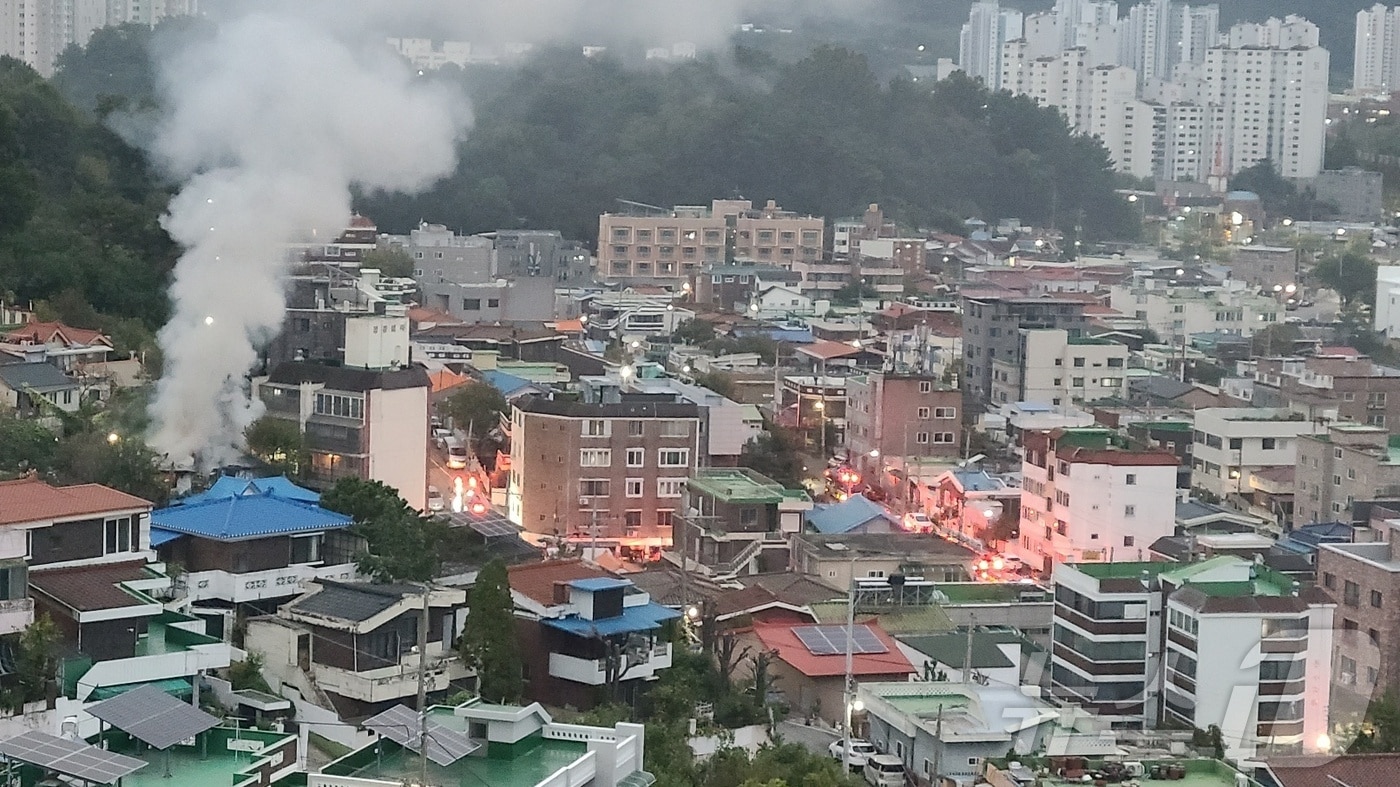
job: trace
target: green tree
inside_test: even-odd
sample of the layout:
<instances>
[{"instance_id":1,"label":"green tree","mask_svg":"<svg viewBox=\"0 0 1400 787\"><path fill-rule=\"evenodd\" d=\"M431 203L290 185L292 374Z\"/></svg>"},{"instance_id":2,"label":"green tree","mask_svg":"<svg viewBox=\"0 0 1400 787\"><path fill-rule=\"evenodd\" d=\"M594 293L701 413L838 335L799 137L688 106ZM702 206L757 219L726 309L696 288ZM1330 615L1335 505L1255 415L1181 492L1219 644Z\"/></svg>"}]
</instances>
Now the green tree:
<instances>
[{"instance_id":1,"label":"green tree","mask_svg":"<svg viewBox=\"0 0 1400 787\"><path fill-rule=\"evenodd\" d=\"M716 338L716 332L713 325L708 321L700 319L688 319L679 324L671 336L671 342L692 345L704 345Z\"/></svg>"},{"instance_id":2,"label":"green tree","mask_svg":"<svg viewBox=\"0 0 1400 787\"><path fill-rule=\"evenodd\" d=\"M406 252L398 248L376 248L367 252L364 256L361 263L362 268L378 268L384 276L395 277L412 277L414 269L414 261Z\"/></svg>"},{"instance_id":3,"label":"green tree","mask_svg":"<svg viewBox=\"0 0 1400 787\"><path fill-rule=\"evenodd\" d=\"M447 399L446 408L456 429L471 430L471 438L478 442L488 437L494 430L498 429L501 417L509 412L510 406L502 394L493 386L480 382L473 382L462 386Z\"/></svg>"},{"instance_id":4,"label":"green tree","mask_svg":"<svg viewBox=\"0 0 1400 787\"><path fill-rule=\"evenodd\" d=\"M1400 694L1392 690L1386 694L1373 699L1368 709L1365 721L1349 749L1349 753L1400 753Z\"/></svg>"},{"instance_id":5,"label":"green tree","mask_svg":"<svg viewBox=\"0 0 1400 787\"><path fill-rule=\"evenodd\" d=\"M1329 287L1337 291L1347 306L1359 302L1374 306L1376 291L1376 264L1359 246L1348 246L1344 251L1325 253L1313 269L1313 275Z\"/></svg>"},{"instance_id":6,"label":"green tree","mask_svg":"<svg viewBox=\"0 0 1400 787\"><path fill-rule=\"evenodd\" d=\"M484 700L495 703L517 702L522 691L521 657L515 629L512 599L507 568L504 562L498 558L490 561L480 571L470 593L467 625L462 638L460 650L464 662L477 670L478 690Z\"/></svg>"},{"instance_id":7,"label":"green tree","mask_svg":"<svg viewBox=\"0 0 1400 787\"><path fill-rule=\"evenodd\" d=\"M294 421L265 415L248 426L244 433L249 452L278 472L293 478L302 478L309 469L310 457L304 436Z\"/></svg>"},{"instance_id":8,"label":"green tree","mask_svg":"<svg viewBox=\"0 0 1400 787\"><path fill-rule=\"evenodd\" d=\"M871 299L880 297L878 291L871 285L863 281L852 280L833 292L831 297L832 303L840 305L855 305L862 299Z\"/></svg>"},{"instance_id":9,"label":"green tree","mask_svg":"<svg viewBox=\"0 0 1400 787\"><path fill-rule=\"evenodd\" d=\"M355 521L354 532L366 541L366 550L357 557L357 568L380 582L427 582L436 577L441 563L441 551L447 536L448 527L441 520L421 516L409 507L396 491L381 482L348 477L340 479L323 494L320 502L323 507L349 516Z\"/></svg>"},{"instance_id":10,"label":"green tree","mask_svg":"<svg viewBox=\"0 0 1400 787\"><path fill-rule=\"evenodd\" d=\"M33 470L45 474L53 467L57 451L57 439L52 431L35 421L21 418L10 412L0 410L0 475L11 477Z\"/></svg>"},{"instance_id":11,"label":"green tree","mask_svg":"<svg viewBox=\"0 0 1400 787\"><path fill-rule=\"evenodd\" d=\"M40 613L32 623L19 636L16 669L17 677L25 702L37 701L46 697L57 672L57 647L59 639L59 632L53 620L45 613Z\"/></svg>"},{"instance_id":12,"label":"green tree","mask_svg":"<svg viewBox=\"0 0 1400 787\"><path fill-rule=\"evenodd\" d=\"M694 378L695 384L709 389L721 395L731 399L735 398L736 388L733 377L723 372L715 372L697 373Z\"/></svg>"},{"instance_id":13,"label":"green tree","mask_svg":"<svg viewBox=\"0 0 1400 787\"><path fill-rule=\"evenodd\" d=\"M62 483L95 483L105 485L152 502L159 507L169 498L170 489L160 465L161 457L137 436L88 431L68 436L58 443L54 461L56 474Z\"/></svg>"},{"instance_id":14,"label":"green tree","mask_svg":"<svg viewBox=\"0 0 1400 787\"><path fill-rule=\"evenodd\" d=\"M802 461L799 451L799 440L791 431L769 423L765 431L745 445L738 465L756 470L788 488L800 488L804 476Z\"/></svg>"}]
</instances>

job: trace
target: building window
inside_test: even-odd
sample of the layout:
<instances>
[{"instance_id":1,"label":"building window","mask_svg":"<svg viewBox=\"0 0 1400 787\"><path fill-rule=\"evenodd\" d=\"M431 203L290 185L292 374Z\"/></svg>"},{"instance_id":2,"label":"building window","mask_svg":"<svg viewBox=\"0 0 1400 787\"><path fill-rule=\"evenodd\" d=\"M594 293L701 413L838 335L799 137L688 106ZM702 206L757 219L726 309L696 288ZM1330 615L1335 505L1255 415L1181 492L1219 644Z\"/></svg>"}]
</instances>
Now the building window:
<instances>
[{"instance_id":1,"label":"building window","mask_svg":"<svg viewBox=\"0 0 1400 787\"><path fill-rule=\"evenodd\" d=\"M1135 517L1135 505L1126 505L1124 508L1124 517Z\"/></svg>"},{"instance_id":2,"label":"building window","mask_svg":"<svg viewBox=\"0 0 1400 787\"><path fill-rule=\"evenodd\" d=\"M604 419L589 419L582 422L582 435L586 437L606 437L610 436L610 422Z\"/></svg>"},{"instance_id":3,"label":"building window","mask_svg":"<svg viewBox=\"0 0 1400 787\"><path fill-rule=\"evenodd\" d=\"M580 449L579 467L607 467L611 466L611 449Z\"/></svg>"},{"instance_id":4,"label":"building window","mask_svg":"<svg viewBox=\"0 0 1400 787\"><path fill-rule=\"evenodd\" d=\"M1125 485L1136 485L1137 481L1137 477L1136 474L1128 473L1130 474L1126 474L1125 481Z\"/></svg>"},{"instance_id":5,"label":"building window","mask_svg":"<svg viewBox=\"0 0 1400 787\"><path fill-rule=\"evenodd\" d=\"M917 413L917 418L921 420L926 420L930 418L931 412L931 408L927 407L919 407Z\"/></svg>"},{"instance_id":6,"label":"building window","mask_svg":"<svg viewBox=\"0 0 1400 787\"><path fill-rule=\"evenodd\" d=\"M290 564L303 564L320 562L323 534L317 533L304 536L297 536L290 539L291 544L290 555Z\"/></svg>"},{"instance_id":7,"label":"building window","mask_svg":"<svg viewBox=\"0 0 1400 787\"><path fill-rule=\"evenodd\" d=\"M684 467L689 465L689 453L688 449L663 448L658 451L658 467Z\"/></svg>"},{"instance_id":8,"label":"building window","mask_svg":"<svg viewBox=\"0 0 1400 787\"><path fill-rule=\"evenodd\" d=\"M935 409L935 417L939 419L951 419L956 418L957 410L953 407L940 407Z\"/></svg>"},{"instance_id":9,"label":"building window","mask_svg":"<svg viewBox=\"0 0 1400 787\"><path fill-rule=\"evenodd\" d=\"M1072 365L1076 368L1083 368L1085 365L1085 358L1081 357L1074 357Z\"/></svg>"},{"instance_id":10,"label":"building window","mask_svg":"<svg viewBox=\"0 0 1400 787\"><path fill-rule=\"evenodd\" d=\"M1071 387L1080 388L1084 387L1085 383L1085 378L1081 377L1073 377L1071 383Z\"/></svg>"},{"instance_id":11,"label":"building window","mask_svg":"<svg viewBox=\"0 0 1400 787\"><path fill-rule=\"evenodd\" d=\"M1382 595L1380 591L1372 590L1369 595L1370 597L1370 606L1377 608L1382 608Z\"/></svg>"},{"instance_id":12,"label":"building window","mask_svg":"<svg viewBox=\"0 0 1400 787\"><path fill-rule=\"evenodd\" d=\"M637 437L644 436L645 432L645 422L640 420L632 420L628 422L628 435L632 437Z\"/></svg>"},{"instance_id":13,"label":"building window","mask_svg":"<svg viewBox=\"0 0 1400 787\"><path fill-rule=\"evenodd\" d=\"M1343 601L1345 605L1353 607L1359 606L1359 584L1348 580L1344 582Z\"/></svg>"},{"instance_id":14,"label":"building window","mask_svg":"<svg viewBox=\"0 0 1400 787\"><path fill-rule=\"evenodd\" d=\"M915 441L917 444L924 445L929 443L929 432L918 432L915 436Z\"/></svg>"},{"instance_id":15,"label":"building window","mask_svg":"<svg viewBox=\"0 0 1400 787\"><path fill-rule=\"evenodd\" d=\"M631 498L639 498L643 496L643 491L644 479L638 478L629 478L625 480L625 496Z\"/></svg>"},{"instance_id":16,"label":"building window","mask_svg":"<svg viewBox=\"0 0 1400 787\"><path fill-rule=\"evenodd\" d=\"M498 308L500 305L500 300L497 298L489 298L487 301L488 308Z\"/></svg>"},{"instance_id":17,"label":"building window","mask_svg":"<svg viewBox=\"0 0 1400 787\"><path fill-rule=\"evenodd\" d=\"M477 311L481 310L481 298L464 298L462 308L466 311Z\"/></svg>"},{"instance_id":18,"label":"building window","mask_svg":"<svg viewBox=\"0 0 1400 787\"><path fill-rule=\"evenodd\" d=\"M1133 547L1135 544L1135 536L1125 536L1123 540L1123 547Z\"/></svg>"},{"instance_id":19,"label":"building window","mask_svg":"<svg viewBox=\"0 0 1400 787\"><path fill-rule=\"evenodd\" d=\"M740 509L739 514L739 524L743 527L751 527L757 524L758 520L758 511L756 507L748 506Z\"/></svg>"},{"instance_id":20,"label":"building window","mask_svg":"<svg viewBox=\"0 0 1400 787\"><path fill-rule=\"evenodd\" d=\"M360 397L325 393L317 393L315 401L315 414L357 419L362 419L363 413L364 399Z\"/></svg>"},{"instance_id":21,"label":"building window","mask_svg":"<svg viewBox=\"0 0 1400 787\"><path fill-rule=\"evenodd\" d=\"M932 382L928 381L919 381L919 393L930 393L932 390Z\"/></svg>"},{"instance_id":22,"label":"building window","mask_svg":"<svg viewBox=\"0 0 1400 787\"><path fill-rule=\"evenodd\" d=\"M662 478L657 480L657 496L664 498L677 498L682 496L685 488L685 479L681 478Z\"/></svg>"},{"instance_id":23,"label":"building window","mask_svg":"<svg viewBox=\"0 0 1400 787\"><path fill-rule=\"evenodd\" d=\"M1277 442L1276 438L1261 438L1261 449L1266 450L1273 450L1276 448Z\"/></svg>"},{"instance_id":24,"label":"building window","mask_svg":"<svg viewBox=\"0 0 1400 787\"><path fill-rule=\"evenodd\" d=\"M937 432L932 435L934 444L954 444L954 433L950 432Z\"/></svg>"},{"instance_id":25,"label":"building window","mask_svg":"<svg viewBox=\"0 0 1400 787\"><path fill-rule=\"evenodd\" d=\"M660 436L665 437L685 437L689 436L689 427L688 422L679 420L664 420L660 422Z\"/></svg>"},{"instance_id":26,"label":"building window","mask_svg":"<svg viewBox=\"0 0 1400 787\"><path fill-rule=\"evenodd\" d=\"M585 479L579 481L579 495L582 497L607 497L609 494L609 481L606 479Z\"/></svg>"},{"instance_id":27,"label":"building window","mask_svg":"<svg viewBox=\"0 0 1400 787\"><path fill-rule=\"evenodd\" d=\"M644 466L645 449L641 448L628 448L626 451L626 466L630 468L636 468Z\"/></svg>"},{"instance_id":28,"label":"building window","mask_svg":"<svg viewBox=\"0 0 1400 787\"><path fill-rule=\"evenodd\" d=\"M1242 438L1231 438L1229 441L1229 450L1242 450Z\"/></svg>"},{"instance_id":29,"label":"building window","mask_svg":"<svg viewBox=\"0 0 1400 787\"><path fill-rule=\"evenodd\" d=\"M674 510L660 510L656 512L657 518L657 527L674 527Z\"/></svg>"},{"instance_id":30,"label":"building window","mask_svg":"<svg viewBox=\"0 0 1400 787\"><path fill-rule=\"evenodd\" d=\"M1336 589L1336 576L1329 572L1323 572L1323 582L1325 588L1332 589Z\"/></svg>"},{"instance_id":31,"label":"building window","mask_svg":"<svg viewBox=\"0 0 1400 787\"><path fill-rule=\"evenodd\" d=\"M104 527L105 554L110 554L139 551L139 526L137 521L133 516L105 519Z\"/></svg>"}]
</instances>

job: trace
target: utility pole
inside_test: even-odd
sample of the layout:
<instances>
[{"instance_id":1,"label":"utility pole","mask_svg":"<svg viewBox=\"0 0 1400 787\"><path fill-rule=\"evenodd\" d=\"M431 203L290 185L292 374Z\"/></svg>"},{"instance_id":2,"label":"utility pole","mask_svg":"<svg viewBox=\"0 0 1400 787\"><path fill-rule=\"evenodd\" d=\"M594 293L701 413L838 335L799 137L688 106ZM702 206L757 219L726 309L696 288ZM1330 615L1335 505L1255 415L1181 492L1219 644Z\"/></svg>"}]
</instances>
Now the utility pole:
<instances>
[{"instance_id":1,"label":"utility pole","mask_svg":"<svg viewBox=\"0 0 1400 787\"><path fill-rule=\"evenodd\" d=\"M976 625L975 614L971 618L967 633L963 666L962 681L964 685L971 683L971 674L972 668L974 636Z\"/></svg>"},{"instance_id":2,"label":"utility pole","mask_svg":"<svg viewBox=\"0 0 1400 787\"><path fill-rule=\"evenodd\" d=\"M419 735L420 785L426 787L428 783L428 711L426 703L427 685L427 655L426 650L427 646L430 611L430 599L431 587L426 581L423 585L422 604L418 629L418 642L419 670L417 688L417 704L419 715Z\"/></svg>"},{"instance_id":3,"label":"utility pole","mask_svg":"<svg viewBox=\"0 0 1400 787\"><path fill-rule=\"evenodd\" d=\"M934 780L939 780L941 776L941 767L943 748L944 744L941 734L943 715L943 705L939 704L935 727L935 738L936 746L934 752L934 759L932 764L933 772L930 777Z\"/></svg>"},{"instance_id":4,"label":"utility pole","mask_svg":"<svg viewBox=\"0 0 1400 787\"><path fill-rule=\"evenodd\" d=\"M855 568L858 556L852 556L850 563L848 589L844 676L844 689L843 693L844 709L843 740L842 749L844 773L849 774L851 763L851 744L852 740L851 729L854 711L853 638L856 596L856 587Z\"/></svg>"}]
</instances>

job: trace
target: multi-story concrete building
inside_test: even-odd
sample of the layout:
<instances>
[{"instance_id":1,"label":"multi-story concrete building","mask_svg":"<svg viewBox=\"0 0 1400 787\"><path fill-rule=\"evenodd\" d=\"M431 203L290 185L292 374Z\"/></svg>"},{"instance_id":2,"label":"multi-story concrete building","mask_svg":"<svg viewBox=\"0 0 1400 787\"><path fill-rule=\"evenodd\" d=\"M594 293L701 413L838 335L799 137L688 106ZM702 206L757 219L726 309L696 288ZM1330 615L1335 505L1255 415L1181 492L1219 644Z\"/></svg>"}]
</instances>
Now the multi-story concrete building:
<instances>
[{"instance_id":1,"label":"multi-story concrete building","mask_svg":"<svg viewBox=\"0 0 1400 787\"><path fill-rule=\"evenodd\" d=\"M1290 14L1282 18L1272 17L1261 23L1241 22L1233 25L1223 38L1223 43L1230 48L1265 47L1282 49L1318 47L1320 42L1320 31L1317 25L1298 15Z\"/></svg>"},{"instance_id":2,"label":"multi-story concrete building","mask_svg":"<svg viewBox=\"0 0 1400 787\"><path fill-rule=\"evenodd\" d=\"M289 277L288 294L282 329L263 349L263 363L268 370L285 361L315 361L349 363L346 354L352 334L359 335L365 325L373 335L380 336L378 329L392 323L386 334L401 337L402 363L407 363L408 335L407 305L418 285L411 279L382 276L378 270L349 268L318 262L301 266Z\"/></svg>"},{"instance_id":3,"label":"multi-story concrete building","mask_svg":"<svg viewBox=\"0 0 1400 787\"><path fill-rule=\"evenodd\" d=\"M1320 421L1341 420L1381 427L1400 424L1400 370L1376 364L1368 357L1349 347L1322 347L1314 355L1306 357L1275 357L1259 358L1253 363L1251 401L1261 406L1286 406L1309 420Z\"/></svg>"},{"instance_id":4,"label":"multi-story concrete building","mask_svg":"<svg viewBox=\"0 0 1400 787\"><path fill-rule=\"evenodd\" d=\"M479 235L461 236L444 225L422 222L406 236L389 236L383 241L388 247L400 249L413 260L413 278L421 283L480 283L492 280L495 275L494 244L491 238Z\"/></svg>"},{"instance_id":5,"label":"multi-story concrete building","mask_svg":"<svg viewBox=\"0 0 1400 787\"><path fill-rule=\"evenodd\" d=\"M1021 38L1023 34L1023 14L1019 11L1001 8L997 0L979 0L971 6L968 22L962 26L959 42L959 66L969 77L980 80L990 89L996 90L1001 88L1001 57L1002 47L1006 42Z\"/></svg>"},{"instance_id":6,"label":"multi-story concrete building","mask_svg":"<svg viewBox=\"0 0 1400 787\"><path fill-rule=\"evenodd\" d=\"M962 392L942 383L932 376L872 372L868 374L848 378L846 382L846 441L849 456L872 478L883 464L898 456L906 463L929 457L951 458L958 456L962 446Z\"/></svg>"},{"instance_id":7,"label":"multi-story concrete building","mask_svg":"<svg viewBox=\"0 0 1400 787\"><path fill-rule=\"evenodd\" d=\"M700 442L701 458L696 464L704 466L735 466L747 444L763 433L763 422L751 407L741 404L702 386L690 384L674 378L640 378L611 371L605 375L580 377L580 385L583 402L593 404L616 404L634 397L643 396L654 401L671 401L696 405L701 416Z\"/></svg>"},{"instance_id":8,"label":"multi-story concrete building","mask_svg":"<svg viewBox=\"0 0 1400 787\"><path fill-rule=\"evenodd\" d=\"M343 476L380 481L395 489L411 507L422 510L425 505L427 480L429 375L419 366L336 366L294 361L277 365L268 377L255 383L255 395L265 404L267 415L295 422L304 434L310 456L310 481L314 486L327 487Z\"/></svg>"},{"instance_id":9,"label":"multi-story concrete building","mask_svg":"<svg viewBox=\"0 0 1400 787\"><path fill-rule=\"evenodd\" d=\"M1326 425L1307 420L1298 413L1283 408L1206 408L1195 411L1193 420L1192 487L1205 491L1217 498L1249 494L1251 474L1267 469L1294 466L1297 458L1297 443L1299 436L1324 433Z\"/></svg>"},{"instance_id":10,"label":"multi-story concrete building","mask_svg":"<svg viewBox=\"0 0 1400 787\"><path fill-rule=\"evenodd\" d=\"M504 277L537 276L564 281L585 275L589 266L589 253L579 241L566 240L558 230L514 230L502 229L495 232L495 275Z\"/></svg>"},{"instance_id":11,"label":"multi-story concrete building","mask_svg":"<svg viewBox=\"0 0 1400 787\"><path fill-rule=\"evenodd\" d=\"M1400 520L1385 521L1380 540L1369 543L1329 543L1320 545L1317 554L1318 581L1322 589L1337 606L1338 629L1337 656L1334 675L1339 687L1366 700L1400 689L1400 616L1395 612L1400 605Z\"/></svg>"},{"instance_id":12,"label":"multi-story concrete building","mask_svg":"<svg viewBox=\"0 0 1400 787\"><path fill-rule=\"evenodd\" d=\"M1023 329L1018 332L1020 337L1019 362L999 359L993 362L992 403L1032 402L1056 406L1124 397L1127 391L1126 369L1129 349L1126 345L1106 339L1069 335L1068 331L1060 329Z\"/></svg>"},{"instance_id":13,"label":"multi-story concrete building","mask_svg":"<svg viewBox=\"0 0 1400 787\"><path fill-rule=\"evenodd\" d=\"M1387 7L1379 2L1370 8L1358 11L1356 15L1355 38L1352 90L1357 93L1388 93L1400 87L1400 37L1400 7Z\"/></svg>"},{"instance_id":14,"label":"multi-story concrete building","mask_svg":"<svg viewBox=\"0 0 1400 787\"><path fill-rule=\"evenodd\" d=\"M1374 329L1385 334L1387 338L1400 338L1400 266L1390 265L1377 266L1376 302L1374 320Z\"/></svg>"},{"instance_id":15,"label":"multi-story concrete building","mask_svg":"<svg viewBox=\"0 0 1400 787\"><path fill-rule=\"evenodd\" d=\"M676 542L673 552L679 558L683 556L687 565L712 577L727 578L742 575L785 571L790 564L789 538L802 531L803 513L814 508L811 498L802 489L788 489L755 471L745 468L697 468L686 483L685 509L695 513L687 518L677 518L673 531Z\"/></svg>"},{"instance_id":16,"label":"multi-story concrete building","mask_svg":"<svg viewBox=\"0 0 1400 787\"><path fill-rule=\"evenodd\" d=\"M1003 360L1020 365L1020 329L1064 329L1071 336L1081 336L1087 325L1083 302L1066 298L998 294L992 295L969 293L963 296L964 392L983 403L991 399L993 378L993 361Z\"/></svg>"},{"instance_id":17,"label":"multi-story concrete building","mask_svg":"<svg viewBox=\"0 0 1400 787\"><path fill-rule=\"evenodd\" d=\"M1064 429L1051 432L1025 434L1019 537L1010 550L1038 571L1050 573L1056 563L1133 561L1145 558L1149 546L1160 537L1174 534L1177 458L1169 452L1128 450L1115 443L1112 431L1103 429Z\"/></svg>"},{"instance_id":18,"label":"multi-story concrete building","mask_svg":"<svg viewBox=\"0 0 1400 787\"><path fill-rule=\"evenodd\" d=\"M1207 51L1200 101L1217 107L1219 122L1214 143L1223 159L1226 174L1235 173L1267 159L1284 178L1313 178L1322 170L1328 88L1329 58L1327 50L1314 46L1282 49L1253 46L1241 48L1214 48Z\"/></svg>"},{"instance_id":19,"label":"multi-story concrete building","mask_svg":"<svg viewBox=\"0 0 1400 787\"><path fill-rule=\"evenodd\" d=\"M1277 299L1257 295L1240 283L1224 285L1188 286L1186 282L1166 282L1153 280L1114 285L1109 288L1112 308L1126 315L1133 315L1170 345L1194 334L1221 331L1247 337L1283 319L1284 307Z\"/></svg>"},{"instance_id":20,"label":"multi-story concrete building","mask_svg":"<svg viewBox=\"0 0 1400 787\"><path fill-rule=\"evenodd\" d=\"M508 491L509 517L531 533L579 538L604 544L646 548L671 546L673 520L682 507L685 483L695 468L704 465L700 407L665 397L636 396L611 404L594 404L529 397L513 406L511 425L511 467Z\"/></svg>"},{"instance_id":21,"label":"multi-story concrete building","mask_svg":"<svg viewBox=\"0 0 1400 787\"><path fill-rule=\"evenodd\" d=\"M1344 422L1329 424L1325 433L1298 436L1293 520L1299 524L1336 521L1351 522L1356 518L1355 503L1400 496L1400 438L1392 437L1386 428Z\"/></svg>"},{"instance_id":22,"label":"multi-story concrete building","mask_svg":"<svg viewBox=\"0 0 1400 787\"><path fill-rule=\"evenodd\" d=\"M619 214L605 213L600 216L597 276L610 281L655 281L679 285L696 273L702 264L728 262L743 259L790 269L820 261L825 221L820 217L804 216L780 209L772 199L762 208L754 208L749 200L714 200L711 206L677 206L669 210L640 206Z\"/></svg>"},{"instance_id":23,"label":"multi-story concrete building","mask_svg":"<svg viewBox=\"0 0 1400 787\"><path fill-rule=\"evenodd\" d=\"M1055 574L1056 598L1052 658L1052 692L1060 699L1078 703L1119 726L1168 721L1200 729L1220 727L1230 756L1319 751L1329 723L1334 603L1316 589L1299 589L1294 581L1259 564L1231 555L1193 563L1146 562L1057 566Z\"/></svg>"}]
</instances>

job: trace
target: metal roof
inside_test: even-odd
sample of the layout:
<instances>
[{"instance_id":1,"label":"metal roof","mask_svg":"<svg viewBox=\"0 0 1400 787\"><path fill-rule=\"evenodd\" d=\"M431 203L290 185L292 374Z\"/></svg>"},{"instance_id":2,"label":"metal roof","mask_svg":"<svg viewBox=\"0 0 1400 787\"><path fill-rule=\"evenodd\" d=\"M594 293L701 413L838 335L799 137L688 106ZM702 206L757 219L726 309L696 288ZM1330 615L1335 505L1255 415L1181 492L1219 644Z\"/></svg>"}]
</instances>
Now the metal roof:
<instances>
[{"instance_id":1,"label":"metal roof","mask_svg":"<svg viewBox=\"0 0 1400 787\"><path fill-rule=\"evenodd\" d=\"M226 542L248 540L272 536L348 528L352 522L350 517L322 508L316 504L280 497L270 490L257 494L244 494L174 505L153 511L151 517L153 537L158 529Z\"/></svg>"},{"instance_id":2,"label":"metal roof","mask_svg":"<svg viewBox=\"0 0 1400 787\"><path fill-rule=\"evenodd\" d=\"M882 507L859 493L842 502L818 508L806 513L805 518L808 524L822 534L835 534L846 533L861 525L876 519L884 518L892 522L898 521Z\"/></svg>"},{"instance_id":3,"label":"metal roof","mask_svg":"<svg viewBox=\"0 0 1400 787\"><path fill-rule=\"evenodd\" d=\"M256 478L243 478L232 476L222 476L207 490L172 501L172 504L190 504L215 499L268 493L275 497L310 503L319 503L320 493L300 486L283 476Z\"/></svg>"},{"instance_id":4,"label":"metal roof","mask_svg":"<svg viewBox=\"0 0 1400 787\"><path fill-rule=\"evenodd\" d=\"M624 607L623 613L619 616L595 620L590 620L575 616L560 619L546 618L541 620L541 624L581 637L604 637L653 630L660 627L662 622L680 617L681 613L653 602L642 606Z\"/></svg>"},{"instance_id":5,"label":"metal roof","mask_svg":"<svg viewBox=\"0 0 1400 787\"><path fill-rule=\"evenodd\" d=\"M421 597L423 591L416 586L396 584L345 583L319 580L320 590L287 604L288 609L299 613L316 615L334 619L359 622L367 620L389 609L409 597Z\"/></svg>"},{"instance_id":6,"label":"metal roof","mask_svg":"<svg viewBox=\"0 0 1400 787\"><path fill-rule=\"evenodd\" d=\"M157 686L145 685L101 702L87 709L90 714L160 750L164 750L218 725L218 719L194 706L173 697Z\"/></svg>"},{"instance_id":7,"label":"metal roof","mask_svg":"<svg viewBox=\"0 0 1400 787\"><path fill-rule=\"evenodd\" d=\"M55 366L44 362L33 362L31 363L17 363L0 365L0 379L7 387L17 391L28 389L44 392L78 387L77 381L67 376Z\"/></svg>"}]
</instances>

